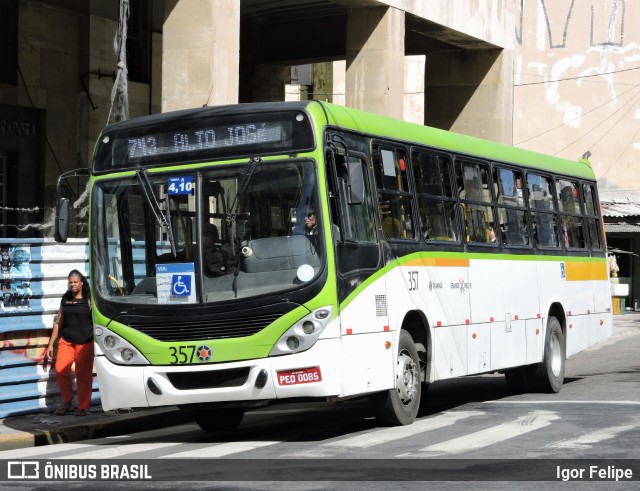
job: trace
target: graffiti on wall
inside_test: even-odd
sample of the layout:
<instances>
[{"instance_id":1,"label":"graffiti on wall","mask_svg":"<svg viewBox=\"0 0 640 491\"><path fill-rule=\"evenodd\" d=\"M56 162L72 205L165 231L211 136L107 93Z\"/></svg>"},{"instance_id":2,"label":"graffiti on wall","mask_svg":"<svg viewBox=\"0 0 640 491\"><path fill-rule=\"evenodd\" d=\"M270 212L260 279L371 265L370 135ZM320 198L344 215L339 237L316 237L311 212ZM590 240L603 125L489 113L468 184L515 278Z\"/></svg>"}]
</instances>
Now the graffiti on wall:
<instances>
[{"instance_id":1,"label":"graffiti on wall","mask_svg":"<svg viewBox=\"0 0 640 491\"><path fill-rule=\"evenodd\" d=\"M38 363L44 361L50 334L50 330L30 330L28 331L0 333L0 366L7 367L15 365L22 365L27 360ZM44 366L45 370L48 367Z\"/></svg>"},{"instance_id":2,"label":"graffiti on wall","mask_svg":"<svg viewBox=\"0 0 640 491\"><path fill-rule=\"evenodd\" d=\"M32 276L30 267L31 255L29 245L3 245L0 249L1 264L0 279L1 283L0 298L0 311L4 312L21 311L31 311L30 300L32 294L31 285L31 280Z\"/></svg>"},{"instance_id":3,"label":"graffiti on wall","mask_svg":"<svg viewBox=\"0 0 640 491\"><path fill-rule=\"evenodd\" d=\"M566 48L567 39L571 29L590 32L590 46L623 46L625 22L626 0L617 0L576 2L576 0L538 0L541 13L541 17L546 29L548 49L557 49ZM520 0L518 7L519 11L518 20L515 31L516 40L520 46L523 42L525 0ZM571 23L572 15L577 7L590 9L589 25L580 25L575 22Z\"/></svg>"}]
</instances>

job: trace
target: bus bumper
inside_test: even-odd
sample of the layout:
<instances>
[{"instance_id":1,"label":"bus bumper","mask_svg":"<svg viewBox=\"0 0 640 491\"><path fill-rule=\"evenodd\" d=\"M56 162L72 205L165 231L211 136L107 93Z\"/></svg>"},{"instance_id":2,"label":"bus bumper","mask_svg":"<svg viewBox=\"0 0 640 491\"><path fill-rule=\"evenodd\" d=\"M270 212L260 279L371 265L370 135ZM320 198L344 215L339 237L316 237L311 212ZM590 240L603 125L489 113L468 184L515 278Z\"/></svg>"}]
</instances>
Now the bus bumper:
<instances>
[{"instance_id":1,"label":"bus bumper","mask_svg":"<svg viewBox=\"0 0 640 491\"><path fill-rule=\"evenodd\" d=\"M340 350L340 339L321 339L310 349L302 353L229 363L198 365L145 366L127 366L114 364L103 355L96 357L95 361L103 410L122 408L195 404L200 403L253 401L300 397L323 397L338 396L341 391L340 365L338 361ZM227 373L244 373L241 378L228 377Z\"/></svg>"}]
</instances>

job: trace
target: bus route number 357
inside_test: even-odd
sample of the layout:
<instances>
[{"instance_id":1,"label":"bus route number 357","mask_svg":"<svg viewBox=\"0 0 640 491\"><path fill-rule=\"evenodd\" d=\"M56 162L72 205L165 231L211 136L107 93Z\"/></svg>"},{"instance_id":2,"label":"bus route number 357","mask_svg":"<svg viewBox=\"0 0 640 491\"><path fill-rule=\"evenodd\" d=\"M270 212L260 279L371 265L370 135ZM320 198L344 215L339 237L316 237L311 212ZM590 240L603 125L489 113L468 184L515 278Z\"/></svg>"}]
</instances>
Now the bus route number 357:
<instances>
[{"instance_id":1,"label":"bus route number 357","mask_svg":"<svg viewBox=\"0 0 640 491\"><path fill-rule=\"evenodd\" d=\"M282 386L319 382L322 380L320 367L310 367L310 368L282 371L277 371L277 376L278 384Z\"/></svg>"}]
</instances>

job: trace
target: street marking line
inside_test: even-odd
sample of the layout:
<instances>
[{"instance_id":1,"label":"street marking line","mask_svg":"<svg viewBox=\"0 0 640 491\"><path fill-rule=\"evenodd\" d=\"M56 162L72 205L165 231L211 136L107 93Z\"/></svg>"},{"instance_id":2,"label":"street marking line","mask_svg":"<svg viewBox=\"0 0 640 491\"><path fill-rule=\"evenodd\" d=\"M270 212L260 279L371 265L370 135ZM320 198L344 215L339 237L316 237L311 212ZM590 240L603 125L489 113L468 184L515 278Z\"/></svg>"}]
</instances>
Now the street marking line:
<instances>
[{"instance_id":1,"label":"street marking line","mask_svg":"<svg viewBox=\"0 0 640 491\"><path fill-rule=\"evenodd\" d=\"M241 441L237 442L232 442L186 451L158 457L159 458L214 458L223 456L252 450L280 443L282 441Z\"/></svg>"},{"instance_id":2,"label":"street marking line","mask_svg":"<svg viewBox=\"0 0 640 491\"><path fill-rule=\"evenodd\" d=\"M455 424L459 420L471 417L484 415L486 413L479 411L460 411L456 412L446 412L440 415L433 417L416 421L410 425L386 428L333 442L328 442L322 446L356 448L366 448L402 438L414 436L419 433L434 430Z\"/></svg>"},{"instance_id":3,"label":"street marking line","mask_svg":"<svg viewBox=\"0 0 640 491\"><path fill-rule=\"evenodd\" d=\"M597 404L602 405L640 405L640 401L606 401L596 400L592 401L586 400L538 400L528 401L518 400L514 401L504 400L497 400L493 401L481 401L485 404L586 404L593 405Z\"/></svg>"},{"instance_id":4,"label":"street marking line","mask_svg":"<svg viewBox=\"0 0 640 491\"><path fill-rule=\"evenodd\" d=\"M57 457L60 459L106 459L119 458L127 455L165 448L178 445L183 445L183 442L164 442L162 443L141 443L114 445L103 445L98 449L84 453L79 452L72 455Z\"/></svg>"},{"instance_id":5,"label":"street marking line","mask_svg":"<svg viewBox=\"0 0 640 491\"><path fill-rule=\"evenodd\" d=\"M60 452L81 450L88 447L94 447L93 443L89 444L79 443L67 443L65 444L54 444L42 446L14 449L0 452L0 459L8 459L13 460L34 457L42 455L43 456L50 454L55 455L60 453Z\"/></svg>"},{"instance_id":6,"label":"street marking line","mask_svg":"<svg viewBox=\"0 0 640 491\"><path fill-rule=\"evenodd\" d=\"M386 443L408 437L416 436L418 434L442 428L455 424L459 420L475 416L480 416L487 413L480 411L453 411L443 413L439 415L416 421L410 425L386 428L374 431L370 431L356 436L335 441L325 443L316 448L291 454L285 454L281 457L304 458L324 458L334 456L337 449L368 448L377 445Z\"/></svg>"},{"instance_id":7,"label":"street marking line","mask_svg":"<svg viewBox=\"0 0 640 491\"><path fill-rule=\"evenodd\" d=\"M558 441L544 446L543 448L560 449L587 449L592 447L592 444L596 444L605 440L613 439L621 433L637 428L639 424L633 424L631 425L624 425L611 427L598 430L584 434L577 438Z\"/></svg>"},{"instance_id":8,"label":"street marking line","mask_svg":"<svg viewBox=\"0 0 640 491\"><path fill-rule=\"evenodd\" d=\"M526 415L518 418L516 420L508 422L456 438L422 448L418 456L422 455L431 456L435 454L453 454L474 451L545 427L551 424L553 421L561 418L556 413L547 411L533 411ZM408 456L415 457L417 454L404 454L399 457L404 457Z\"/></svg>"}]
</instances>

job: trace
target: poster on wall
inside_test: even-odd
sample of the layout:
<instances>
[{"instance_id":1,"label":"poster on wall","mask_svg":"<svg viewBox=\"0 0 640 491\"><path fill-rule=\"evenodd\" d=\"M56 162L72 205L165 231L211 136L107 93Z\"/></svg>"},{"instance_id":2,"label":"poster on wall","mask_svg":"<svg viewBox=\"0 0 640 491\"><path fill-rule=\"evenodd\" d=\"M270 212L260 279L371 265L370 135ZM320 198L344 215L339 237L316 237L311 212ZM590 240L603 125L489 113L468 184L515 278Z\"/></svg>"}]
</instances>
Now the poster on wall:
<instances>
[{"instance_id":1,"label":"poster on wall","mask_svg":"<svg viewBox=\"0 0 640 491\"><path fill-rule=\"evenodd\" d=\"M30 310L30 299L32 292L30 283L32 276L30 267L31 255L29 245L1 245L0 250L1 265L0 268L0 311L4 312L21 311Z\"/></svg>"}]
</instances>

